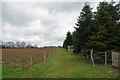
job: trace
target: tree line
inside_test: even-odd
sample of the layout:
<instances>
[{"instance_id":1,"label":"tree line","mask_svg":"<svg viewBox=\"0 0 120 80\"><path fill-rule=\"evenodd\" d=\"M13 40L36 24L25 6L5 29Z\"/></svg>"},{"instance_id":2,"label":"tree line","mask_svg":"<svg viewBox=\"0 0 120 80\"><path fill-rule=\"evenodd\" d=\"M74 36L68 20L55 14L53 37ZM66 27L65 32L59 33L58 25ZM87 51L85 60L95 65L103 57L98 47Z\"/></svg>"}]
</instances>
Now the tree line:
<instances>
[{"instance_id":1,"label":"tree line","mask_svg":"<svg viewBox=\"0 0 120 80\"><path fill-rule=\"evenodd\" d=\"M14 42L10 41L12 42L8 41L10 42L0 42L0 48L37 48L37 45L33 45L29 43L30 44L28 44L24 42Z\"/></svg>"},{"instance_id":2,"label":"tree line","mask_svg":"<svg viewBox=\"0 0 120 80\"><path fill-rule=\"evenodd\" d=\"M62 46L40 46L29 43L21 42L18 41L16 42L11 41L7 42L0 41L0 48L4 49L7 48L62 48Z\"/></svg>"},{"instance_id":3,"label":"tree line","mask_svg":"<svg viewBox=\"0 0 120 80\"><path fill-rule=\"evenodd\" d=\"M74 48L74 52L76 53L85 52L87 54L88 50L89 52L91 48L92 49L95 51L111 51L115 50L116 51L120 51L120 0L119 2L115 2L111 1L112 2L101 2L98 4L96 12L93 12L92 9L88 3L85 3L85 4L82 9L79 16L78 15L77 22L74 24L77 25L73 28L76 29L72 32L68 31L66 35L66 37L63 43L63 47L67 49L67 46L73 46Z\"/></svg>"}]
</instances>

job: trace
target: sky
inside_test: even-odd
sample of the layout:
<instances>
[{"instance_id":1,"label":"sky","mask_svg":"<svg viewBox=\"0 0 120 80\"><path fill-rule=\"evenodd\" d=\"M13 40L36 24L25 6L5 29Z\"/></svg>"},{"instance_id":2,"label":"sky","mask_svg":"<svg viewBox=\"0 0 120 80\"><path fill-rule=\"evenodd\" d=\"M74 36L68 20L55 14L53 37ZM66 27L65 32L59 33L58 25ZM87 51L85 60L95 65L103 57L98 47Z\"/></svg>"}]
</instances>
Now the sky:
<instances>
[{"instance_id":1,"label":"sky","mask_svg":"<svg viewBox=\"0 0 120 80\"><path fill-rule=\"evenodd\" d=\"M40 46L62 46L64 40L66 36L67 31L73 32L74 31L74 27L80 12L84 5L85 1L88 1L90 5L93 9L93 11L96 11L96 6L98 6L98 2L102 1L104 0L94 0L94 2L90 2L89 0L73 0L75 1L69 0L65 0L67 1L61 0L21 0L2 0L1 3L2 1L0 8L0 26L0 40L7 41L17 41L29 43Z\"/></svg>"}]
</instances>

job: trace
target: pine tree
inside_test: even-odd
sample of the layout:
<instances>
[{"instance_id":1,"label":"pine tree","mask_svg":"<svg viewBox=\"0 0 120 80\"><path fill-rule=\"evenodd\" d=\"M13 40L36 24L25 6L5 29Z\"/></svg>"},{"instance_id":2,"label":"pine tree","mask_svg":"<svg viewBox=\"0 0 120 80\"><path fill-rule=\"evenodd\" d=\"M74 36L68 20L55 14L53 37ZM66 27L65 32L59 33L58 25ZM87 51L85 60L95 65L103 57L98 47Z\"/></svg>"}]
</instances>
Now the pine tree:
<instances>
[{"instance_id":1,"label":"pine tree","mask_svg":"<svg viewBox=\"0 0 120 80\"><path fill-rule=\"evenodd\" d=\"M78 17L76 25L78 27L75 27L75 31L73 33L73 37L72 41L73 39L73 44L75 48L75 51L80 52L82 48L83 49L87 47L86 43L88 42L89 36L90 34L91 36L91 26L92 18L93 14L91 10L93 9L90 7L91 6L86 3L85 4L85 5L82 10L82 12L80 12L80 16Z\"/></svg>"},{"instance_id":2,"label":"pine tree","mask_svg":"<svg viewBox=\"0 0 120 80\"><path fill-rule=\"evenodd\" d=\"M111 50L116 48L116 44L115 46L116 43L115 38L118 37L119 33L118 35L119 31L118 20L119 20L118 11L117 13L118 10L116 6L114 6L114 2L109 3L107 2L100 2L99 6L98 6L95 18L95 21L96 25L94 25L97 29L96 33L92 36L90 38L92 39L89 41L92 49L93 48L96 50L102 51Z\"/></svg>"},{"instance_id":3,"label":"pine tree","mask_svg":"<svg viewBox=\"0 0 120 80\"><path fill-rule=\"evenodd\" d=\"M66 38L63 43L63 47L67 49L67 46L71 46L72 44L72 37L71 32L68 31L66 35Z\"/></svg>"},{"instance_id":4,"label":"pine tree","mask_svg":"<svg viewBox=\"0 0 120 80\"><path fill-rule=\"evenodd\" d=\"M115 6L117 10L117 14L119 15L115 16L118 18L117 23L117 28L118 26L117 31L119 32L116 32L116 36L113 38L115 39L114 44L116 50L120 51L120 2L119 0L118 4L115 5Z\"/></svg>"}]
</instances>

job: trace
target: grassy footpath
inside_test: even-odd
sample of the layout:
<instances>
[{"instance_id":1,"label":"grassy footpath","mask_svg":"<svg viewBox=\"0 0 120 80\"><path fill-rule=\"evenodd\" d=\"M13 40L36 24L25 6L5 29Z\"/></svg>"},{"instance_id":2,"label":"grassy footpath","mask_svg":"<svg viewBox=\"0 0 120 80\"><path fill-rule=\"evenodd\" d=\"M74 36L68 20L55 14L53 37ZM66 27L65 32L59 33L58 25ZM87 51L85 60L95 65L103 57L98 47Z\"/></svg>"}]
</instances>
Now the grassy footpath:
<instances>
[{"instance_id":1,"label":"grassy footpath","mask_svg":"<svg viewBox=\"0 0 120 80\"><path fill-rule=\"evenodd\" d=\"M68 52L64 49L57 49L55 53L48 58L47 57L46 62L43 62L39 64L35 64L28 69L25 69L21 71L14 73L8 74L10 75L6 75L3 77L27 77L44 78L116 78L117 76L117 69L115 69L110 66L108 66L106 70L103 65L98 65L94 68L91 64L87 63L82 57L74 55L69 52Z\"/></svg>"}]
</instances>

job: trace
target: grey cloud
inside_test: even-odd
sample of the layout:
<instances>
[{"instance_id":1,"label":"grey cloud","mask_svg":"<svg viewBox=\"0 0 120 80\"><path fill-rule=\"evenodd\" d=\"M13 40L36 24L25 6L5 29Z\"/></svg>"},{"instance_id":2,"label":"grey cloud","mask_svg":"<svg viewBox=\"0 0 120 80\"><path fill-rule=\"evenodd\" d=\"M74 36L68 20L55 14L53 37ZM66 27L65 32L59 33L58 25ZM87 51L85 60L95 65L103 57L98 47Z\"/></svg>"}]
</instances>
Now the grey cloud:
<instances>
[{"instance_id":1,"label":"grey cloud","mask_svg":"<svg viewBox=\"0 0 120 80\"><path fill-rule=\"evenodd\" d=\"M36 2L31 3L27 2L13 2L15 3L11 2L4 2L2 6L2 13L3 31L3 40L7 41L11 40L16 41L24 41L28 43L31 43L36 44L40 46L51 45L62 45L62 43L68 30L71 31L75 30L74 29L73 27L77 19L77 15L78 16L81 9L84 4L84 2L49 2L51 3L45 2L47 3L40 2L36 3Z\"/></svg>"},{"instance_id":2,"label":"grey cloud","mask_svg":"<svg viewBox=\"0 0 120 80\"><path fill-rule=\"evenodd\" d=\"M64 2L66 3L62 2L59 2L55 3L57 2L43 3L41 2L32 4L28 3L24 3L18 2L20 3L16 2L6 2L2 3L2 13L3 19L2 17L3 23L6 22L10 23L14 25L21 26L26 26L29 22L33 20L32 16L30 16L28 12L26 11L28 10L24 11L26 10L22 7L25 6L26 8L26 5L31 6L32 6L31 9L33 6L33 10L34 12L34 7L40 8L42 8L40 7L45 8L49 10L49 14L51 14L55 15L60 12L67 12L76 11L80 10L80 9L83 5L83 3L79 3L75 2L71 3L73 2ZM50 20L48 16L48 20L44 15L45 18L42 19L43 25L45 22L47 26L48 23L48 25L53 21L51 20L56 21L52 19L51 18ZM55 17L54 15L53 17ZM17 7L19 8L16 8ZM22 9L24 10L21 10Z\"/></svg>"},{"instance_id":3,"label":"grey cloud","mask_svg":"<svg viewBox=\"0 0 120 80\"><path fill-rule=\"evenodd\" d=\"M65 12L70 13L74 11L74 12L79 11L80 11L82 7L84 4L84 2L49 2L51 3L47 2L40 2L36 3L36 2L31 3L27 2L23 3L24 2L3 2L2 5L2 13L3 19L2 17L3 23L6 22L10 23L14 25L21 26L25 26L29 24L31 20L32 22L33 18L34 17L35 19L35 16L32 15L31 12L34 11L34 8L40 8L41 11L41 7L48 10L50 12L47 14L51 14L54 15L53 18L51 17L50 18L46 16L42 17L43 16L37 16L37 18L40 18L44 25L45 22L45 25L48 25L56 21L53 19L56 15L56 14L62 12L60 13ZM28 8L29 7L31 11L26 10L28 9Z\"/></svg>"},{"instance_id":4,"label":"grey cloud","mask_svg":"<svg viewBox=\"0 0 120 80\"><path fill-rule=\"evenodd\" d=\"M36 4L38 5L36 6L41 6L46 8L49 9L50 13L64 12L69 12L73 11L80 10L84 4L83 3L85 2L54 2L46 3L48 2L44 3L46 2L40 2Z\"/></svg>"},{"instance_id":5,"label":"grey cloud","mask_svg":"<svg viewBox=\"0 0 120 80\"><path fill-rule=\"evenodd\" d=\"M10 23L17 26L24 26L31 20L30 17L29 17L23 13L25 13L25 11L19 11L19 9L15 9L15 10L10 7L12 6L13 7L20 6L21 3L9 3L5 2L3 3L2 4L2 19L3 23L6 22ZM17 6L17 4L18 4L18 5Z\"/></svg>"}]
</instances>

